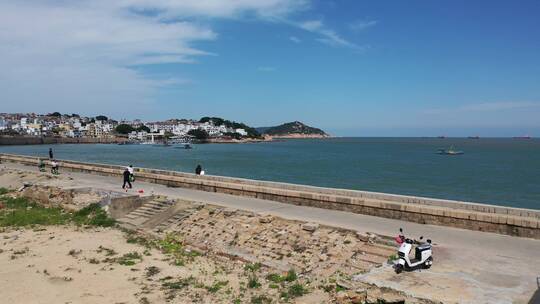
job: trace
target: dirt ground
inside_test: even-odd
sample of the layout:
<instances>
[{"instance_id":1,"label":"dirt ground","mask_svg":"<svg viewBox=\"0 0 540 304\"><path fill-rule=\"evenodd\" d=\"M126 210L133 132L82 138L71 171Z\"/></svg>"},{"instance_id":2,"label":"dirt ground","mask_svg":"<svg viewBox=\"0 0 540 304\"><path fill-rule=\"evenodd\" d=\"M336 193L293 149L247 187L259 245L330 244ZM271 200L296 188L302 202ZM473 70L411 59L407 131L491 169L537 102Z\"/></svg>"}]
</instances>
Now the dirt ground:
<instances>
[{"instance_id":1,"label":"dirt ground","mask_svg":"<svg viewBox=\"0 0 540 304\"><path fill-rule=\"evenodd\" d=\"M251 270L244 270L248 264L224 258L200 256L182 266L172 265L171 257L156 249L149 249L138 244L127 243L125 233L113 228L83 228L66 226L64 227L43 227L32 229L5 229L0 235L1 246L0 261L0 284L2 288L2 302L8 303L214 303L248 303L259 297L275 298L264 279L266 271L262 269L256 270L261 286L250 290L247 285ZM328 297L323 291L315 290L304 298L299 298L296 303L328 303ZM127 263L122 264L119 259L129 253L137 253L141 256L132 260L135 264Z\"/></svg>"}]
</instances>

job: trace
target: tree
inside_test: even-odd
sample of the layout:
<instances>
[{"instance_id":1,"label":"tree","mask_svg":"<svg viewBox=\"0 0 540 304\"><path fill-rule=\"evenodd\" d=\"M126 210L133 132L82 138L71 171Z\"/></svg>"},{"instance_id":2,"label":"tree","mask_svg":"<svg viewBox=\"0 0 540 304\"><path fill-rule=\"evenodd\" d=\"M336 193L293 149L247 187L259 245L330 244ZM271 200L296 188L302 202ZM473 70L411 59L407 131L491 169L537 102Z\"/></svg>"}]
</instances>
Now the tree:
<instances>
[{"instance_id":1,"label":"tree","mask_svg":"<svg viewBox=\"0 0 540 304\"><path fill-rule=\"evenodd\" d=\"M165 131L164 133L164 137L165 139L169 139L173 137L174 135L173 133L169 131Z\"/></svg>"},{"instance_id":2,"label":"tree","mask_svg":"<svg viewBox=\"0 0 540 304\"><path fill-rule=\"evenodd\" d=\"M116 132L122 134L128 134L135 130L131 125L125 124L119 124L115 129Z\"/></svg>"},{"instance_id":3,"label":"tree","mask_svg":"<svg viewBox=\"0 0 540 304\"><path fill-rule=\"evenodd\" d=\"M60 117L62 116L61 113L57 112L53 112L53 113L48 114L48 116L53 117Z\"/></svg>"},{"instance_id":4,"label":"tree","mask_svg":"<svg viewBox=\"0 0 540 304\"><path fill-rule=\"evenodd\" d=\"M105 121L108 120L107 116L101 115L99 115L95 117L95 120L101 121Z\"/></svg>"},{"instance_id":5,"label":"tree","mask_svg":"<svg viewBox=\"0 0 540 304\"><path fill-rule=\"evenodd\" d=\"M194 136L196 139L200 140L204 140L208 139L209 135L205 130L201 129L193 129L188 132L188 135Z\"/></svg>"},{"instance_id":6,"label":"tree","mask_svg":"<svg viewBox=\"0 0 540 304\"><path fill-rule=\"evenodd\" d=\"M236 132L227 132L223 134L223 136L227 136L232 138L240 140L241 138L242 140L242 135Z\"/></svg>"},{"instance_id":7,"label":"tree","mask_svg":"<svg viewBox=\"0 0 540 304\"><path fill-rule=\"evenodd\" d=\"M212 122L215 126L218 126L222 125L227 122L227 121L221 118L217 117L204 117L199 120L200 123Z\"/></svg>"},{"instance_id":8,"label":"tree","mask_svg":"<svg viewBox=\"0 0 540 304\"><path fill-rule=\"evenodd\" d=\"M150 133L150 128L144 125L142 125L135 130L140 131L144 131L148 133Z\"/></svg>"}]
</instances>

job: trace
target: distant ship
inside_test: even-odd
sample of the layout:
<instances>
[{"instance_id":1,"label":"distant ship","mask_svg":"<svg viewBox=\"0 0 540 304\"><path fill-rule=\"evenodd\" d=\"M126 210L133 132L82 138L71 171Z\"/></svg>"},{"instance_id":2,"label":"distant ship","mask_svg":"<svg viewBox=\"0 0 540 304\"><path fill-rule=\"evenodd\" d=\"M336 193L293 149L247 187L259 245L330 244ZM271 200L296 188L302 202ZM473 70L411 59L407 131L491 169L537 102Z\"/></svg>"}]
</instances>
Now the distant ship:
<instances>
[{"instance_id":1,"label":"distant ship","mask_svg":"<svg viewBox=\"0 0 540 304\"><path fill-rule=\"evenodd\" d=\"M453 146L452 146L448 149L439 149L437 153L437 154L444 155L461 155L465 153L463 151L455 150Z\"/></svg>"},{"instance_id":2,"label":"distant ship","mask_svg":"<svg viewBox=\"0 0 540 304\"><path fill-rule=\"evenodd\" d=\"M447 137L445 136L437 136L437 138L441 139L445 139Z\"/></svg>"},{"instance_id":3,"label":"distant ship","mask_svg":"<svg viewBox=\"0 0 540 304\"><path fill-rule=\"evenodd\" d=\"M467 138L472 139L480 139L480 137L478 136L470 136Z\"/></svg>"},{"instance_id":4,"label":"distant ship","mask_svg":"<svg viewBox=\"0 0 540 304\"><path fill-rule=\"evenodd\" d=\"M527 135L523 136L519 136L513 138L515 139L531 139L531 136Z\"/></svg>"}]
</instances>

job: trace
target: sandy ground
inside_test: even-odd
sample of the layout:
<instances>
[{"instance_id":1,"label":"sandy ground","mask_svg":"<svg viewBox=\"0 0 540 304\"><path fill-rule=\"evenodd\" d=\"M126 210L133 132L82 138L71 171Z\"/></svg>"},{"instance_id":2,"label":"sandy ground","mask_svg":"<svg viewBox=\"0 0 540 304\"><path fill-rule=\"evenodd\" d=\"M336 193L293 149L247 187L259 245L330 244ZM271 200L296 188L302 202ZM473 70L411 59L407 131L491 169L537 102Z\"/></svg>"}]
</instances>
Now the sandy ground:
<instances>
[{"instance_id":1,"label":"sandy ground","mask_svg":"<svg viewBox=\"0 0 540 304\"><path fill-rule=\"evenodd\" d=\"M102 228L87 229L67 226L68 227L43 227L35 229L6 230L0 234L1 247L0 260L0 285L2 289L0 302L5 303L157 303L231 303L238 298L243 303L249 302L252 297L261 294L270 296L269 292L264 286L252 291L242 291L245 287L246 276L242 262L203 256L198 257L183 266L171 265L171 258L155 249L148 249L140 245L127 243L123 232L116 229ZM297 303L328 303L328 298L324 293L316 290L303 298L298 299ZM142 260L131 266L121 265L113 259L132 252L141 253ZM187 280L194 277L189 286L177 290L165 287L163 283ZM210 292L206 289L218 282L227 282L219 291ZM157 269L155 274L150 273L148 269Z\"/></svg>"},{"instance_id":2,"label":"sandy ground","mask_svg":"<svg viewBox=\"0 0 540 304\"><path fill-rule=\"evenodd\" d=\"M141 292L142 274L145 268L155 264L163 267L162 256L156 252L152 252L152 256L133 267L100 263L96 264L90 263L91 259L101 260L105 259L105 252L98 252L100 246L112 249L120 254L136 251L142 252L140 246L128 244L120 231L112 229L103 229L81 230L71 227L49 227L35 230L14 230L1 233L2 251L0 255L0 284L2 288L3 303L138 303L136 294Z\"/></svg>"}]
</instances>

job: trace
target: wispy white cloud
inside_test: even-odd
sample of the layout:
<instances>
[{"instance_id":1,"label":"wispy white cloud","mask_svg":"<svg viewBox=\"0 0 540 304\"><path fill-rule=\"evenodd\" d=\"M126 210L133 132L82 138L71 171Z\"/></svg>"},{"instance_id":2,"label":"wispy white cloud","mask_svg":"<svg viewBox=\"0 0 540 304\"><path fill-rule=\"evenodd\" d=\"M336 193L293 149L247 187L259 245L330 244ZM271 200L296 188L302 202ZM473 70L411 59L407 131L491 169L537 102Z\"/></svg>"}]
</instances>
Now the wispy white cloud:
<instances>
[{"instance_id":1,"label":"wispy white cloud","mask_svg":"<svg viewBox=\"0 0 540 304\"><path fill-rule=\"evenodd\" d=\"M540 108L540 102L485 102L483 103L467 104L452 108L444 108L428 109L422 112L424 114L448 114L457 113L480 112L494 112L511 110L531 108Z\"/></svg>"},{"instance_id":2,"label":"wispy white cloud","mask_svg":"<svg viewBox=\"0 0 540 304\"><path fill-rule=\"evenodd\" d=\"M358 20L354 22L350 24L349 23L349 28L354 31L361 31L374 26L378 24L378 21L374 20Z\"/></svg>"},{"instance_id":3,"label":"wispy white cloud","mask_svg":"<svg viewBox=\"0 0 540 304\"><path fill-rule=\"evenodd\" d=\"M366 47L358 45L347 40L342 37L335 31L325 26L321 20L308 20L295 24L300 28L307 31L320 35L322 37L315 39L318 41L325 44L335 47L346 47L351 48L357 50L364 50Z\"/></svg>"},{"instance_id":4,"label":"wispy white cloud","mask_svg":"<svg viewBox=\"0 0 540 304\"><path fill-rule=\"evenodd\" d=\"M277 70L277 68L276 67L268 66L260 66L262 67L258 67L257 70L261 72L273 72Z\"/></svg>"},{"instance_id":5,"label":"wispy white cloud","mask_svg":"<svg viewBox=\"0 0 540 304\"><path fill-rule=\"evenodd\" d=\"M301 43L301 39L298 39L300 38L294 36L290 36L289 39L290 40L293 42L297 43Z\"/></svg>"},{"instance_id":6,"label":"wispy white cloud","mask_svg":"<svg viewBox=\"0 0 540 304\"><path fill-rule=\"evenodd\" d=\"M295 11L306 9L309 5L309 0L237 0L233 1L211 0L122 0L118 1L98 0L59 1L55 0L2 0L0 4L0 97L4 111L50 111L54 109L64 111L85 111L92 113L100 109L113 109L125 116L153 110L152 105L157 92L161 87L182 85L191 80L155 76L142 73L137 67L141 65L197 62L199 58L213 54L194 46L196 42L216 40L218 35L209 25L208 18L241 18L245 16L273 20L282 20Z\"/></svg>"}]
</instances>

